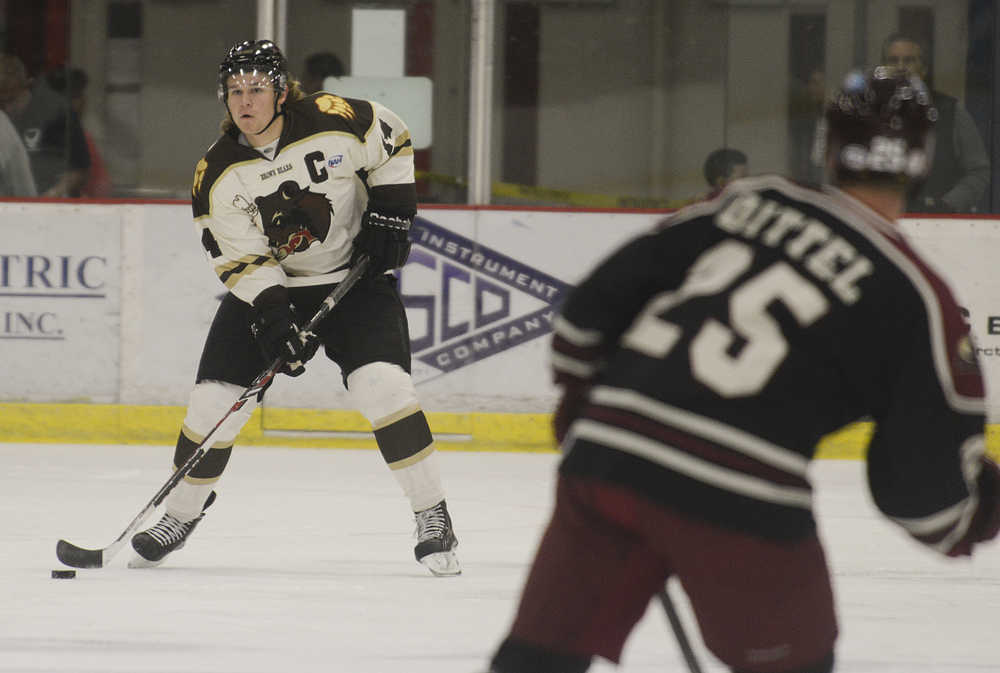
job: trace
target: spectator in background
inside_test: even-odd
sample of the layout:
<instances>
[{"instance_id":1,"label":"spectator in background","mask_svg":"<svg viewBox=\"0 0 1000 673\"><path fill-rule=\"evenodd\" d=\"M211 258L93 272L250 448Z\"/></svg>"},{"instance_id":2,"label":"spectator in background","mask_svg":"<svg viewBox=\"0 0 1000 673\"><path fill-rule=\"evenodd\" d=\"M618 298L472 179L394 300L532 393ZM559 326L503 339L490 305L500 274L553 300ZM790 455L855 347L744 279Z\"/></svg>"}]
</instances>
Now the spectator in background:
<instances>
[{"instance_id":1,"label":"spectator in background","mask_svg":"<svg viewBox=\"0 0 1000 673\"><path fill-rule=\"evenodd\" d=\"M50 77L50 81L54 89L67 96L70 106L77 117L82 122L86 105L86 89L90 79L83 70L78 68L74 68L67 70L54 70ZM80 191L80 196L90 198L108 198L111 194L111 184L109 175L98 147L89 131L83 128L83 133L86 143L90 160L90 167L87 173L87 178Z\"/></svg>"},{"instance_id":2,"label":"spectator in background","mask_svg":"<svg viewBox=\"0 0 1000 673\"><path fill-rule=\"evenodd\" d=\"M14 124L27 150L39 195L54 198L79 196L90 166L89 153L79 120L64 97L53 89L47 77L39 77L33 81L29 79L23 63L14 55L3 55L0 59L0 73L5 78L0 88L11 93L4 101L4 110Z\"/></svg>"},{"instance_id":3,"label":"spectator in background","mask_svg":"<svg viewBox=\"0 0 1000 673\"><path fill-rule=\"evenodd\" d=\"M729 148L721 148L710 153L706 159L703 169L705 178L712 193L719 191L732 180L748 176L748 158L742 151Z\"/></svg>"},{"instance_id":4,"label":"spectator in background","mask_svg":"<svg viewBox=\"0 0 1000 673\"><path fill-rule=\"evenodd\" d=\"M17 130L6 113L0 110L0 197L37 197L37 192L28 154ZM4 70L0 72L0 108L5 109L9 100L17 97L20 92L16 86L9 86L14 80L6 76L8 63L3 61Z\"/></svg>"},{"instance_id":5,"label":"spectator in background","mask_svg":"<svg viewBox=\"0 0 1000 673\"><path fill-rule=\"evenodd\" d=\"M937 138L931 171L925 180L907 199L907 212L974 212L978 210L989 183L989 160L982 140L973 120L963 105L955 98L934 89L929 66L929 53L920 39L897 32L889 36L882 45L882 65L903 69L928 83L934 104L938 111Z\"/></svg>"},{"instance_id":6,"label":"spectator in background","mask_svg":"<svg viewBox=\"0 0 1000 673\"><path fill-rule=\"evenodd\" d=\"M5 112L0 111L0 197L31 197L38 196L27 152L16 129Z\"/></svg>"},{"instance_id":7,"label":"spectator in background","mask_svg":"<svg viewBox=\"0 0 1000 673\"><path fill-rule=\"evenodd\" d=\"M19 133L4 110L20 96L22 87L19 81L16 63L5 58L0 63L0 196L4 197L37 196L37 191L28 155Z\"/></svg>"},{"instance_id":8,"label":"spectator in background","mask_svg":"<svg viewBox=\"0 0 1000 673\"><path fill-rule=\"evenodd\" d=\"M301 82L304 93L308 95L323 90L323 82L328 77L341 77L346 74L346 70L342 62L337 55L331 52L319 52L311 55L305 61L304 75Z\"/></svg>"},{"instance_id":9,"label":"spectator in background","mask_svg":"<svg viewBox=\"0 0 1000 673\"><path fill-rule=\"evenodd\" d=\"M710 188L708 192L675 202L674 207L682 207L700 201L712 198L716 195L731 181L748 176L748 160L746 154L739 150L728 148L721 148L711 152L706 159L703 166L703 173L707 183Z\"/></svg>"}]
</instances>

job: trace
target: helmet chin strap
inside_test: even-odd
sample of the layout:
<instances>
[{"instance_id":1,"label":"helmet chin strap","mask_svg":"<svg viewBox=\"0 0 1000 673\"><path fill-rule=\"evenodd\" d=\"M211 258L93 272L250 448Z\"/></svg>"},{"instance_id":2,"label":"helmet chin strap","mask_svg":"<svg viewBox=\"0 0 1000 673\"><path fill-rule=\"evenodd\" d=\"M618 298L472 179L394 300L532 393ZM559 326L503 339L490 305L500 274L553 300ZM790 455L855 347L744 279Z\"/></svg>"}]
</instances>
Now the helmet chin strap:
<instances>
[{"instance_id":1,"label":"helmet chin strap","mask_svg":"<svg viewBox=\"0 0 1000 673\"><path fill-rule=\"evenodd\" d=\"M278 117L284 114L283 110L279 109L278 97L280 99L280 93L275 97L274 106L274 111L271 119L265 127L260 131L253 134L254 136L260 135L266 132Z\"/></svg>"},{"instance_id":2,"label":"helmet chin strap","mask_svg":"<svg viewBox=\"0 0 1000 673\"><path fill-rule=\"evenodd\" d=\"M260 135L266 132L268 129L278 117L284 115L283 111L278 111L276 110L272 116L271 120L268 123L261 131L251 134L256 136Z\"/></svg>"}]
</instances>

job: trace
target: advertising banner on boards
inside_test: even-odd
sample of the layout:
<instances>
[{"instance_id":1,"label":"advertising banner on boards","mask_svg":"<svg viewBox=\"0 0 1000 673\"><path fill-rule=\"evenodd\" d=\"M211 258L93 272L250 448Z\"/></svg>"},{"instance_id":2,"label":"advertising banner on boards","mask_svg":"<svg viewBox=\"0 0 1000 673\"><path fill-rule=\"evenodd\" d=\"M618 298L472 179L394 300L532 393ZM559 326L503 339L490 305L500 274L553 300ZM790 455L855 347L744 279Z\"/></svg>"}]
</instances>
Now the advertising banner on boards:
<instances>
[{"instance_id":1,"label":"advertising banner on boards","mask_svg":"<svg viewBox=\"0 0 1000 673\"><path fill-rule=\"evenodd\" d=\"M0 378L0 397L5 401L62 401L117 402L119 386L120 232L118 215L112 208L92 209L69 208L55 204L3 204L4 240L0 256L0 346L2 350L3 374Z\"/></svg>"},{"instance_id":2,"label":"advertising banner on boards","mask_svg":"<svg viewBox=\"0 0 1000 673\"><path fill-rule=\"evenodd\" d=\"M436 411L487 411L550 413L559 393L553 385L548 358L553 319L562 299L585 272L629 237L650 227L661 215L654 214L442 209L427 208L420 212L410 233L413 245L409 261L399 272L399 287L407 312L412 343L413 375L423 408ZM264 404L280 407L312 407L327 399L333 408L351 408L335 367L317 356L304 374L293 381L278 379Z\"/></svg>"},{"instance_id":3,"label":"advertising banner on boards","mask_svg":"<svg viewBox=\"0 0 1000 673\"><path fill-rule=\"evenodd\" d=\"M225 290L205 260L187 204L75 205L71 204L1 203L0 216L8 225L0 262L0 343L4 375L0 380L0 401L113 403L186 406L204 339ZM409 262L397 273L412 338L413 372L420 400L427 411L549 413L559 392L552 386L548 360L552 322L565 295L604 256L663 217L660 213L441 208L422 207L412 230L413 248ZM900 224L920 251L950 280L967 315L970 330L993 400L1000 372L1000 281L992 261L1000 255L1000 219L907 219ZM265 401L265 408L352 409L339 370L320 353L299 378L278 377Z\"/></svg>"}]
</instances>

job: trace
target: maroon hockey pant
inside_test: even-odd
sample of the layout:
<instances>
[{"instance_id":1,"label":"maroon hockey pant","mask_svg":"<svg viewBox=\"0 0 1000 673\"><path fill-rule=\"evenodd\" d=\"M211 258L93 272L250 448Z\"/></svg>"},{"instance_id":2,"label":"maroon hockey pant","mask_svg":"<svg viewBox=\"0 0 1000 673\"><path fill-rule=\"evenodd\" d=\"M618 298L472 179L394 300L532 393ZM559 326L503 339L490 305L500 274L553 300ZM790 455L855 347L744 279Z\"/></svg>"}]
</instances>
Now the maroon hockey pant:
<instances>
[{"instance_id":1,"label":"maroon hockey pant","mask_svg":"<svg viewBox=\"0 0 1000 673\"><path fill-rule=\"evenodd\" d=\"M596 481L567 476L559 478L555 511L542 540L521 599L511 635L563 654L598 655L617 663L626 638L670 576L678 577L693 607L704 642L717 657L732 668L763 673L776 673L795 669L819 660L832 650L837 631L829 573L819 540L814 536L788 543L769 541L714 526L674 513L626 490Z\"/></svg>"}]
</instances>

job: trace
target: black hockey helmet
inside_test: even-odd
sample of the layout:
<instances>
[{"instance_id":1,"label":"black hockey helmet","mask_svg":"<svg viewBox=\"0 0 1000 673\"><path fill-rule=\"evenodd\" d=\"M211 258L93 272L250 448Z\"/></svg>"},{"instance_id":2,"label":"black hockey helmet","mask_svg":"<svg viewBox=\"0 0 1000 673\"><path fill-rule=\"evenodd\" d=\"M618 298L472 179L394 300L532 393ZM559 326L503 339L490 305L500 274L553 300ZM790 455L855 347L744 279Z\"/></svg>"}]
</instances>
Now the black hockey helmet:
<instances>
[{"instance_id":1,"label":"black hockey helmet","mask_svg":"<svg viewBox=\"0 0 1000 673\"><path fill-rule=\"evenodd\" d=\"M825 160L832 161L833 175L829 176L834 182L880 180L902 184L925 177L933 160L934 140L933 128L938 116L927 87L918 77L906 74L903 70L880 66L867 75L856 70L847 75L841 88L827 106L818 140Z\"/></svg>"},{"instance_id":2,"label":"black hockey helmet","mask_svg":"<svg viewBox=\"0 0 1000 673\"><path fill-rule=\"evenodd\" d=\"M220 63L218 78L218 97L225 102L227 95L226 83L229 77L235 74L256 72L268 75L276 92L280 93L288 83L288 62L277 46L271 40L245 40L232 46L224 60Z\"/></svg>"}]
</instances>

